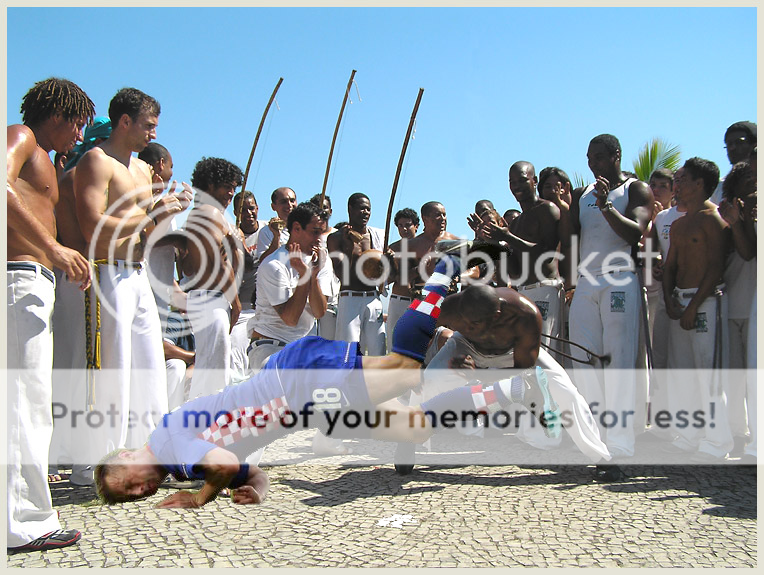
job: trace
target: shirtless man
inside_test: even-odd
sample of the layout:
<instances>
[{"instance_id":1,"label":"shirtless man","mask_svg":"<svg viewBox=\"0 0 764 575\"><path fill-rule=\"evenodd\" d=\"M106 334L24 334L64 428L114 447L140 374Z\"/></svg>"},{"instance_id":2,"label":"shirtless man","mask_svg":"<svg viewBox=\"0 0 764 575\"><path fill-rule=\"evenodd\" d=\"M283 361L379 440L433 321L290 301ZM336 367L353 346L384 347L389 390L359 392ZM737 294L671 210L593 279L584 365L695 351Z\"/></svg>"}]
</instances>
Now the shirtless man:
<instances>
[{"instance_id":1,"label":"shirtless man","mask_svg":"<svg viewBox=\"0 0 764 575\"><path fill-rule=\"evenodd\" d=\"M540 349L541 315L530 299L507 287L477 286L468 287L457 294L446 297L437 323L455 331L446 343L429 363L423 377L423 399L428 400L436 395L465 384L468 379L483 377L473 369L521 369L533 366L542 366L547 377L551 394L565 416L561 422L580 450L594 462L611 459L608 450L600 438L600 434L589 407L561 366L545 350ZM562 436L535 425L525 424L531 417L521 418L517 436L522 441L543 449L558 447ZM543 433L537 435L528 431L537 428Z\"/></svg>"},{"instance_id":2,"label":"shirtless man","mask_svg":"<svg viewBox=\"0 0 764 575\"><path fill-rule=\"evenodd\" d=\"M362 255L369 250L378 250L381 257L384 235L382 230L367 225L371 215L371 205L368 196L362 193L353 193L348 200L348 212L349 224L327 236L327 248L332 259L335 273L340 280L341 284L337 310L337 321L335 338L339 340L360 342L362 350L370 355L384 355L386 348L382 304L377 286L373 280L365 277L358 262Z\"/></svg>"},{"instance_id":3,"label":"shirtless man","mask_svg":"<svg viewBox=\"0 0 764 575\"><path fill-rule=\"evenodd\" d=\"M452 278L459 273L459 262L445 258L436 265L436 272L425 287L425 302L415 302L401 319L401 328L396 333L393 353L382 357L361 356L358 344L307 337L291 343L270 358L262 371L240 385L232 386L213 396L198 398L165 417L163 425L156 430L145 447L138 450L120 450L104 459L97 468L97 487L102 500L109 503L137 500L153 495L169 471L179 478L204 478L205 483L199 492L178 491L158 504L161 508L200 507L214 498L224 487L231 486L234 504L260 503L266 495L268 481L263 472L252 466L240 463L247 454L299 428L325 426L325 414L341 414L343 410L362 411L371 417L375 412L385 421L375 427L359 426L341 432L390 441L424 441L435 429L438 415L450 411L480 412L517 403L538 406L539 419L556 418L542 369L494 384L461 388L440 396L421 408L406 408L393 399L419 383L421 361L435 330L435 317ZM453 275L445 275L449 266Z\"/></svg>"},{"instance_id":4,"label":"shirtless man","mask_svg":"<svg viewBox=\"0 0 764 575\"><path fill-rule=\"evenodd\" d=\"M54 345L53 365L54 371L53 401L69 409L84 409L87 404L85 379L83 373L87 366L85 327L85 294L78 286L66 280L64 272L56 268L56 301L53 315ZM74 191L74 177L78 161L86 151L106 140L111 132L111 121L104 117L97 117L85 128L83 141L69 153L65 171L59 178L59 199L55 210L58 239L63 245L76 250L87 258L87 244L78 224ZM64 417L56 419L51 444L50 457L51 469L57 465L59 458L72 462L72 474L76 485L80 473L85 466L80 464L82 446L71 440L71 418ZM96 297L92 286L88 293L89 297Z\"/></svg>"},{"instance_id":5,"label":"shirtless man","mask_svg":"<svg viewBox=\"0 0 764 575\"><path fill-rule=\"evenodd\" d=\"M221 158L204 158L195 165L190 184L198 191L195 205L189 214L184 230L188 236L187 253L183 260L183 273L188 279L187 293L188 301L187 310L194 334L196 346L196 359L189 398L211 394L222 387L230 384L231 332L238 319L241 308L235 276L243 265L240 242L235 231L223 215L233 198L236 187L241 186L243 174L237 166Z\"/></svg>"},{"instance_id":6,"label":"shirtless man","mask_svg":"<svg viewBox=\"0 0 764 575\"><path fill-rule=\"evenodd\" d=\"M75 175L75 196L79 226L88 245L88 254L98 268L97 297L90 300L90 317L100 316L100 371L96 371L93 404L95 410L105 414L116 413L98 428L79 427L73 431L89 454L85 464L95 464L103 455L118 447L142 445L167 407L167 390L160 319L149 281L144 258L144 246L155 225L181 211L183 206L175 195L164 196L155 203L152 194L152 176L148 165L131 154L142 151L155 137L160 107L155 99L134 88L123 88L112 99L108 108L113 130L109 139L87 152L78 163ZM92 469L80 479L83 484L92 483ZM95 345L93 354L97 366L99 346Z\"/></svg>"},{"instance_id":7,"label":"shirtless man","mask_svg":"<svg viewBox=\"0 0 764 575\"><path fill-rule=\"evenodd\" d=\"M403 282L394 272L394 267L389 280L394 282L390 295L386 323L386 329L392 335L395 324L413 300L413 296L408 282ZM420 222L419 216L412 208L403 208L395 214L393 223L397 229L401 239L389 245L389 250L394 254L409 249L409 242L415 238ZM388 336L388 352L393 340Z\"/></svg>"},{"instance_id":8,"label":"shirtless man","mask_svg":"<svg viewBox=\"0 0 764 575\"><path fill-rule=\"evenodd\" d=\"M395 268L397 272L388 308L387 328L391 335L397 322L416 295L412 290L415 284L424 284L419 272L419 265L428 253L434 251L437 243L442 240L455 240L459 237L446 231L447 223L447 217L445 208L440 202L430 201L421 206L420 212L424 226L422 233L411 239L402 240L391 245L390 249L396 254L401 254L396 257ZM425 268L432 268L435 262L428 257L425 261Z\"/></svg>"},{"instance_id":9,"label":"shirtless man","mask_svg":"<svg viewBox=\"0 0 764 575\"><path fill-rule=\"evenodd\" d=\"M540 310L543 320L543 333L558 338L563 335L564 307L564 285L559 275L556 254L560 242L559 231L560 209L551 202L539 198L536 187L537 179L534 166L530 162L521 161L513 164L509 171L509 188L522 209L521 215L514 220L508 230L490 225L488 237L506 241L513 249L509 264L513 286L522 294L528 297ZM543 344L557 350L557 341L543 338Z\"/></svg>"},{"instance_id":10,"label":"shirtless man","mask_svg":"<svg viewBox=\"0 0 764 575\"><path fill-rule=\"evenodd\" d=\"M711 402L716 405L713 425L677 427L678 436L671 446L682 452L695 452L690 461L697 463L712 463L722 461L733 446L733 439L727 415L727 401L719 381L725 366L721 335L724 326L717 326L718 317L726 323L726 295L723 290L724 262L728 244L728 228L710 198L719 181L719 169L713 162L695 157L685 161L681 178L677 180L675 193L686 208L686 214L672 224L670 232L670 245L663 271L663 290L667 314L670 319L668 368L673 369L693 369L692 375L694 392L672 400L673 405L687 408L689 403L699 402L699 408L709 414ZM669 399L675 392L669 387Z\"/></svg>"},{"instance_id":11,"label":"shirtless man","mask_svg":"<svg viewBox=\"0 0 764 575\"><path fill-rule=\"evenodd\" d=\"M90 267L81 253L58 243L54 209L59 197L55 168L49 157L50 150L66 153L82 138L82 129L94 114L94 104L77 85L65 79L51 78L35 84L23 98L21 108L23 125L12 125L7 128L7 342L8 373L7 382L7 543L9 552L45 550L71 545L82 537L76 529L63 531L53 506L47 479L47 463L53 423L51 410L53 345L51 322L55 296L54 267L62 270L68 279L86 290L90 284Z\"/></svg>"}]
</instances>

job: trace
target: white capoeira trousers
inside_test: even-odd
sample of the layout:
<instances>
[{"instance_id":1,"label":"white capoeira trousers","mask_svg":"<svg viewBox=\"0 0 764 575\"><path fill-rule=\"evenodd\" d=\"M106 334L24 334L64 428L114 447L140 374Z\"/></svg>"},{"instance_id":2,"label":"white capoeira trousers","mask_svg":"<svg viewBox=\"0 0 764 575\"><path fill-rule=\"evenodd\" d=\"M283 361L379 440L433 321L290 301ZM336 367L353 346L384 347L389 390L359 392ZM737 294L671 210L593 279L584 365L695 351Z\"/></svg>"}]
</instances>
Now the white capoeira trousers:
<instances>
[{"instance_id":1,"label":"white capoeira trousers","mask_svg":"<svg viewBox=\"0 0 764 575\"><path fill-rule=\"evenodd\" d=\"M585 400L576 388L561 365L545 350L540 349L536 365L544 369L548 379L550 393L562 412L567 412L572 417L572 425L566 426L565 429L581 452L594 462L611 459L607 448L600 438L599 430ZM472 356L477 367L499 369L510 368L514 366L513 352L500 355L485 355L479 352L460 333L456 331L425 368L421 402L467 383L461 378L444 376L450 359L455 356L468 354ZM539 424L533 424L534 432L530 431L530 415L522 418L518 434L519 438L537 448L549 449L559 446L562 437L547 438ZM519 411L525 410L523 406L518 406ZM481 378L478 371L476 378Z\"/></svg>"},{"instance_id":2,"label":"white capoeira trousers","mask_svg":"<svg viewBox=\"0 0 764 575\"><path fill-rule=\"evenodd\" d=\"M86 405L86 374L85 317L84 294L79 285L68 281L64 273L56 268L56 298L52 320L54 344L53 365L53 386L54 426L49 459L51 464L77 462L78 446L72 442L71 434L72 422L71 415L73 410L84 410ZM95 293L91 288L91 295Z\"/></svg>"},{"instance_id":3,"label":"white capoeira trousers","mask_svg":"<svg viewBox=\"0 0 764 575\"><path fill-rule=\"evenodd\" d=\"M340 341L359 342L362 350L366 355L379 356L386 354L386 346L385 325L383 321L383 308L378 293L373 291L365 292L344 290L339 293L335 339Z\"/></svg>"},{"instance_id":4,"label":"white capoeira trousers","mask_svg":"<svg viewBox=\"0 0 764 575\"><path fill-rule=\"evenodd\" d=\"M413 297L403 296L396 294L391 294L389 299L386 326L387 344L388 354L391 350L394 329L397 322L409 307L413 301Z\"/></svg>"},{"instance_id":5,"label":"white capoeira trousers","mask_svg":"<svg viewBox=\"0 0 764 575\"><path fill-rule=\"evenodd\" d=\"M247 325L250 319L254 317L255 313L255 309L242 309L238 319L230 333L231 347L230 363L231 377L231 383L236 383L247 380L252 374L248 364L247 351L250 341L250 330Z\"/></svg>"},{"instance_id":6,"label":"white capoeira trousers","mask_svg":"<svg viewBox=\"0 0 764 575\"><path fill-rule=\"evenodd\" d=\"M756 331L757 319L757 297L756 292L754 292L748 327L748 345L750 352L747 356L747 375L746 380L748 408L748 422L751 436L751 440L745 448L745 454L757 457L757 383L756 379L757 361L757 336Z\"/></svg>"},{"instance_id":7,"label":"white capoeira trousers","mask_svg":"<svg viewBox=\"0 0 764 575\"><path fill-rule=\"evenodd\" d=\"M641 307L640 285L636 275L629 271L617 271L594 277L592 282L583 275L579 276L570 310L570 339L598 354L610 354L611 363L601 370L584 363L574 362L571 372L573 381L590 406L592 411L604 415L604 411L612 412L612 417L608 418L601 416L595 419L602 425L600 430L613 457L629 457L634 455L635 440L637 364ZM578 359L585 361L589 359L588 354L576 346L570 346L571 354Z\"/></svg>"},{"instance_id":8,"label":"white capoeira trousers","mask_svg":"<svg viewBox=\"0 0 764 575\"><path fill-rule=\"evenodd\" d=\"M542 316L542 334L550 335L557 338L562 337L564 316L564 285L561 279L548 279L526 286L516 286L518 293L531 300L538 308ZM555 350L562 349L561 342L542 337L541 341L557 361L562 363L562 357L555 354Z\"/></svg>"},{"instance_id":9,"label":"white capoeira trousers","mask_svg":"<svg viewBox=\"0 0 764 575\"><path fill-rule=\"evenodd\" d=\"M95 386L95 414L91 414L90 425L78 424L72 428L73 441L86 446L88 458L77 463L94 465L106 454L120 447L137 448L143 446L168 407L165 363L160 319L145 267L137 269L119 261L113 264L99 264L98 297L101 303L101 370L94 370ZM93 317L96 309L94 297L91 306Z\"/></svg>"},{"instance_id":10,"label":"white capoeira trousers","mask_svg":"<svg viewBox=\"0 0 764 575\"><path fill-rule=\"evenodd\" d=\"M227 386L231 379L230 358L231 354L230 321L231 306L222 292L213 290L189 290L187 302L187 311L194 335L196 348L194 370L192 378L189 399L193 399L202 395L209 395Z\"/></svg>"},{"instance_id":11,"label":"white capoeira trousers","mask_svg":"<svg viewBox=\"0 0 764 575\"><path fill-rule=\"evenodd\" d=\"M680 320L671 320L669 330L669 348L668 367L672 370L692 370L689 375L685 372L685 377L673 377L669 384L669 400L672 411L685 410L692 413L699 409L705 412L706 425L699 427L692 425L675 428L678 438L674 441L675 445L689 452L697 450L721 458L733 448L733 440L728 418L727 402L723 379L731 375L735 381L730 383L745 388L746 384L742 369L731 374L727 373L728 357L723 348L726 337L727 317L726 312L726 293L720 297L712 296L705 299L698 309L695 329L685 330L680 325ZM675 289L674 294L684 308L689 302L697 289ZM714 349L721 344L720 365L714 370ZM717 312L721 318L721 336L717 339ZM714 402L714 417L712 426L709 415Z\"/></svg>"},{"instance_id":12,"label":"white capoeira trousers","mask_svg":"<svg viewBox=\"0 0 764 575\"><path fill-rule=\"evenodd\" d=\"M7 271L7 359L8 363L6 408L7 452L7 547L20 546L61 527L54 509L47 480L47 467L52 428L52 388L51 381L53 350L51 323L55 297L54 281L43 275L41 265L33 262L22 263L35 266L34 270Z\"/></svg>"}]
</instances>

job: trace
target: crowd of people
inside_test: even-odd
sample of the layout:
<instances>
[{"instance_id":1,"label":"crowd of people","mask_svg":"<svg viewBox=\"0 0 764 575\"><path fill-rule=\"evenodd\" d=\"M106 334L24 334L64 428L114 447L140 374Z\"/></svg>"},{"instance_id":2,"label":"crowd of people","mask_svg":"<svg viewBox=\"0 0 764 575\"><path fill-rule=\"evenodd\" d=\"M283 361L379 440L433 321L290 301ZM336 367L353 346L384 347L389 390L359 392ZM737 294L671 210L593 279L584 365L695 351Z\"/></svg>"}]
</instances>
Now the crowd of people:
<instances>
[{"instance_id":1,"label":"crowd of people","mask_svg":"<svg viewBox=\"0 0 764 575\"><path fill-rule=\"evenodd\" d=\"M72 485L96 485L105 502L125 501L152 495L163 482L203 478L200 492L179 491L161 503L166 507L195 507L231 487L234 503L258 503L265 497L269 481L257 466L266 445L287 431L286 425L255 426L228 442L219 436L230 424L230 412L245 405L268 406L274 419L309 404L319 410L386 409L399 416L366 436L399 442L396 470L411 473L414 445L425 441L436 427L431 421L418 430L406 424L412 415L466 407L488 413L510 404L533 413L518 426L516 438L536 448L551 449L560 445L559 413L570 414L563 426L577 448L591 459L598 480L615 482L645 436L666 452L686 455L693 463L718 463L734 456L749 464L756 459L756 123L736 122L723 135L732 168L724 179L713 162L692 156L675 172L657 168L646 183L621 168L621 143L609 133L593 137L586 153L595 182L576 189L563 169L518 161L509 166L509 188L521 210L497 211L501 198L479 200L467 220L476 237L468 241L447 232L446 206L435 200L397 212L392 223L401 237L386 247L384 230L370 226L371 200L361 192L347 197L347 220L331 226L332 200L319 194L303 202L289 186L276 188L269 199L275 217L260 220L257 196L241 187L243 171L225 158L205 157L196 162L189 184L174 182L172 153L154 140L161 110L157 100L135 88L123 88L111 100L107 116L98 116L86 92L68 80L53 78L37 83L22 99L23 124L8 126L8 549L13 552L52 549L77 543L80 532L62 529L48 488L70 464ZM312 447L318 456L349 453L342 438L360 434L324 425L319 416ZM344 372L327 388L306 377L286 384L279 371L327 367ZM228 417L188 431L177 422L187 408L229 410ZM522 377L465 386L464 373L489 368L525 370ZM683 425L700 412L714 424ZM670 370L691 370L693 378L669 377ZM133 471L114 471L120 461ZM442 378L449 369L460 377Z\"/></svg>"}]
</instances>

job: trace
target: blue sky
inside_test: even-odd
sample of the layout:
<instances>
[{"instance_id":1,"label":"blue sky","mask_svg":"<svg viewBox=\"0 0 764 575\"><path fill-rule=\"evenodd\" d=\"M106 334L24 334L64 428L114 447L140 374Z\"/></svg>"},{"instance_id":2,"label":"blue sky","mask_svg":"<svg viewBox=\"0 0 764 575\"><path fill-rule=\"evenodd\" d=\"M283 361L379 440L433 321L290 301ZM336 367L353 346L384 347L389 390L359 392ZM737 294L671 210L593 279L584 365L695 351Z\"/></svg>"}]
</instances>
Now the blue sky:
<instances>
[{"instance_id":1,"label":"blue sky","mask_svg":"<svg viewBox=\"0 0 764 575\"><path fill-rule=\"evenodd\" d=\"M471 236L465 219L478 199L491 198L500 211L517 206L507 186L507 170L514 161L528 160L539 169L552 164L590 179L585 157L589 139L602 132L612 133L622 141L624 169L629 169L641 145L657 136L681 147L683 159L697 155L717 162L723 174L730 168L723 146L723 131L736 120L756 120L756 8L475 8L227 8L205 9L7 8L7 123L18 123L21 97L36 81L56 75L78 83L95 102L98 114L106 115L110 98L123 86L134 86L157 98L162 106L157 139L173 153L176 179L189 181L195 163L203 156L224 157L244 169L263 110L279 77L285 78L258 145L247 187L255 192L263 220L271 216L269 195L276 186L292 186L301 201L321 191L332 135L350 72L355 68L360 100L354 86L335 150L327 193L334 199L334 223L346 218L346 197L359 190L372 198L372 225L383 227L397 162L418 89L425 89L398 190L395 210L439 199L447 208L450 232Z\"/></svg>"}]
</instances>

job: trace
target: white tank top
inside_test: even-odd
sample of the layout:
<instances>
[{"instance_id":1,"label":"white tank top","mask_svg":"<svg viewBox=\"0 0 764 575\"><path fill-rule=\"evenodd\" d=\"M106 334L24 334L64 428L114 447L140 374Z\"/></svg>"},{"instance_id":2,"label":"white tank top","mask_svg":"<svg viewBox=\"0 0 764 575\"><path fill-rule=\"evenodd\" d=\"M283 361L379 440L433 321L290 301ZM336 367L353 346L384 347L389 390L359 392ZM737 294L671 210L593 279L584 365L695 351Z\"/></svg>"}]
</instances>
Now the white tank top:
<instances>
[{"instance_id":1,"label":"white tank top","mask_svg":"<svg viewBox=\"0 0 764 575\"><path fill-rule=\"evenodd\" d=\"M594 193L594 184L589 184L579 200L579 219L581 227L581 232L579 262L579 273L581 273L581 265L585 265L587 272L592 275L599 275L606 272L618 270L633 269L631 254L632 246L615 233L596 204L596 197ZM629 178L621 185L609 192L608 199L619 213L623 214L628 204L628 186L637 179Z\"/></svg>"},{"instance_id":2,"label":"white tank top","mask_svg":"<svg viewBox=\"0 0 764 575\"><path fill-rule=\"evenodd\" d=\"M654 224L658 238L658 247L665 262L670 246L670 230L671 226L676 220L685 215L685 212L679 212L676 206L674 206L660 212L655 216Z\"/></svg>"}]
</instances>

